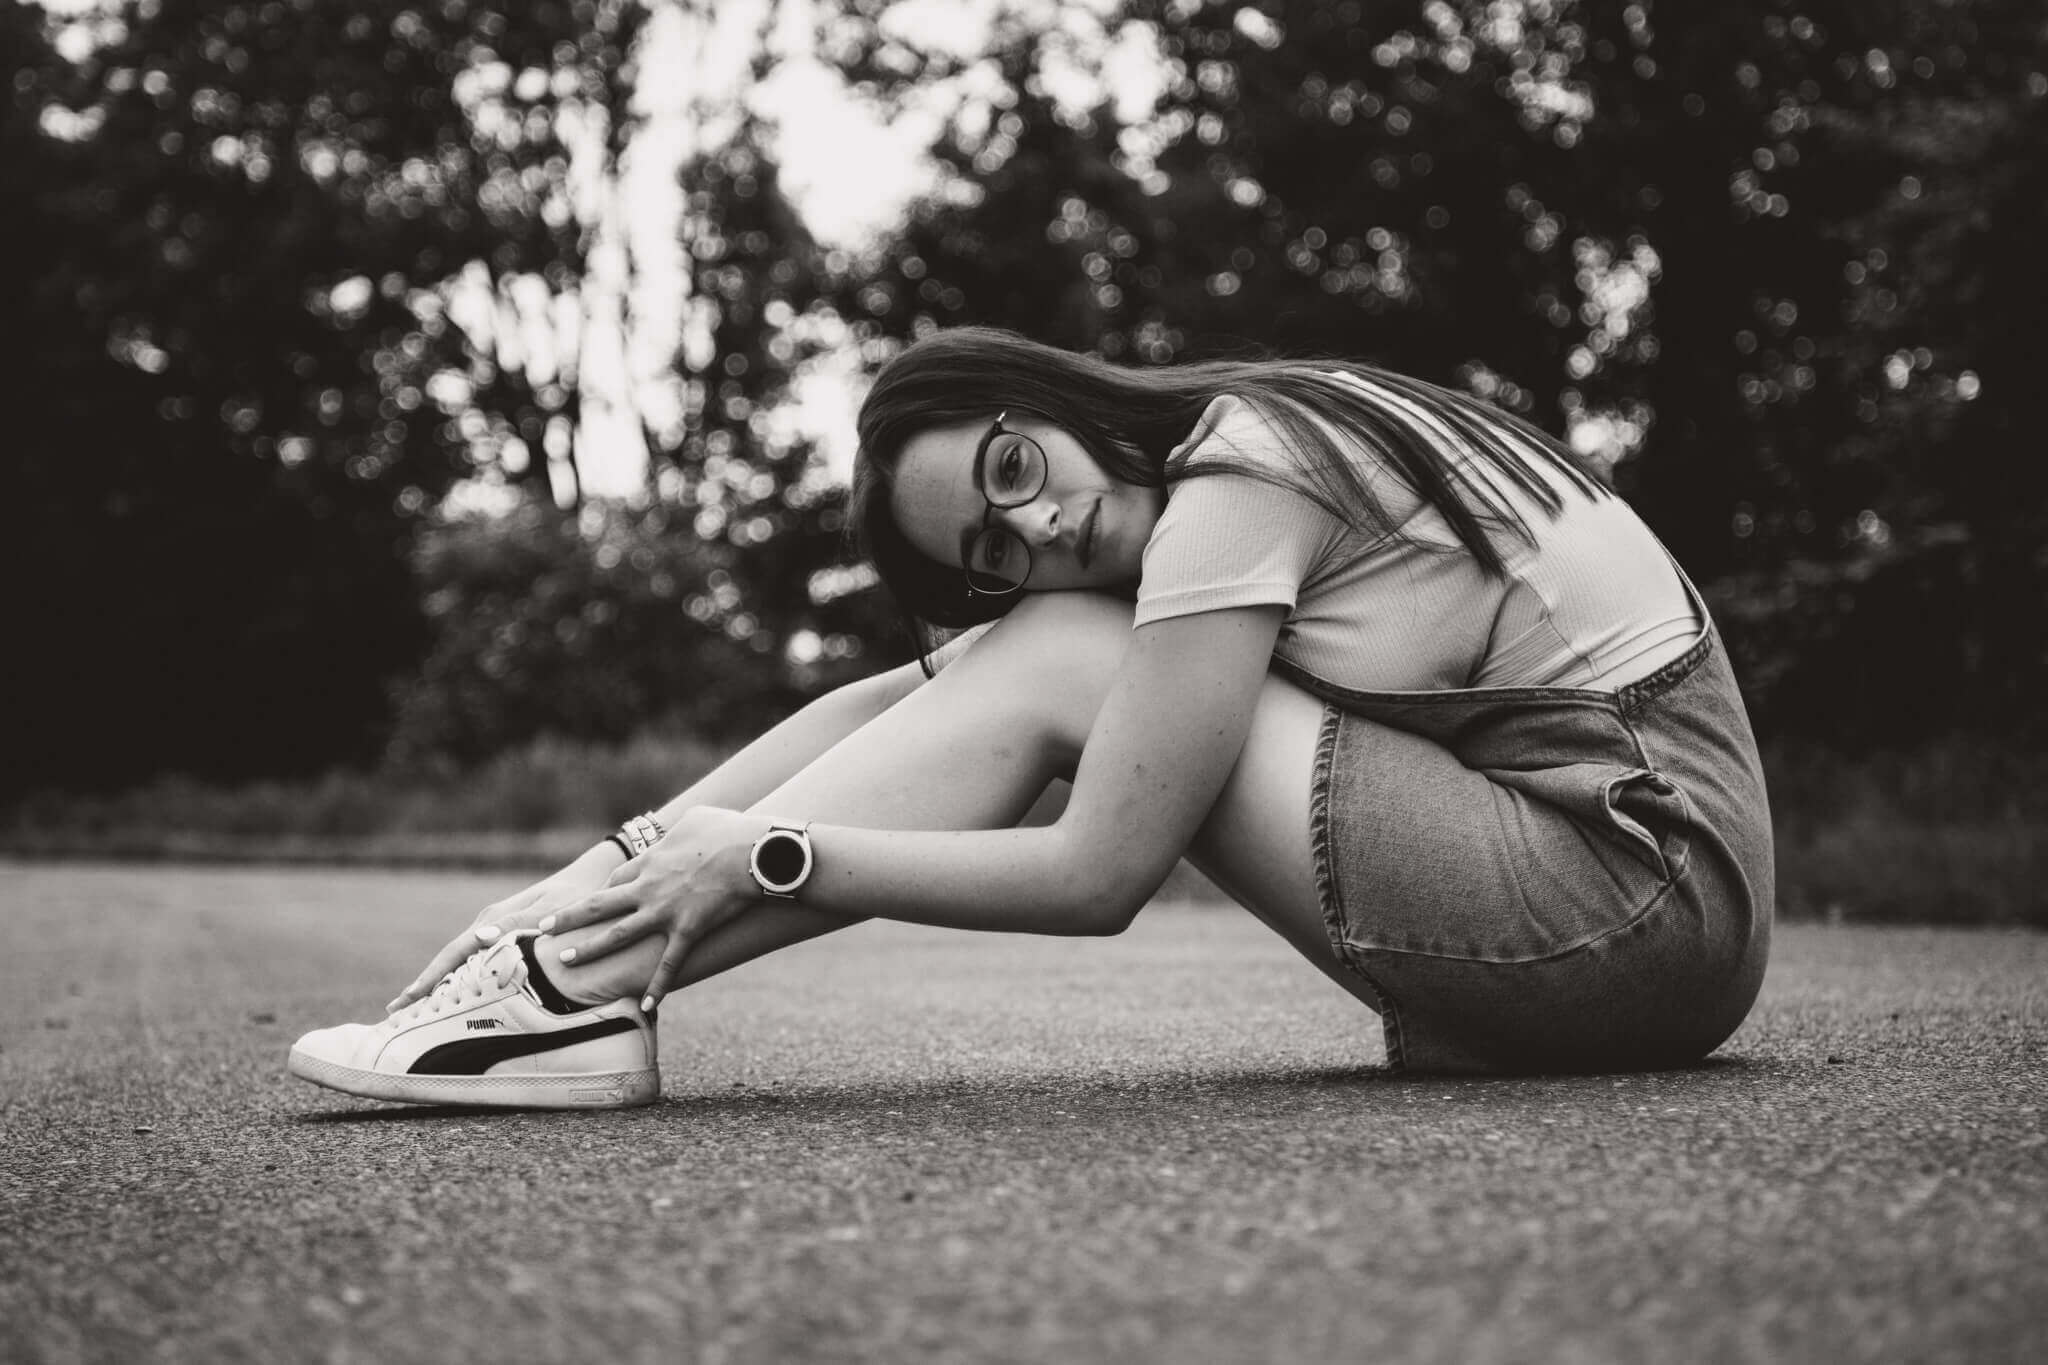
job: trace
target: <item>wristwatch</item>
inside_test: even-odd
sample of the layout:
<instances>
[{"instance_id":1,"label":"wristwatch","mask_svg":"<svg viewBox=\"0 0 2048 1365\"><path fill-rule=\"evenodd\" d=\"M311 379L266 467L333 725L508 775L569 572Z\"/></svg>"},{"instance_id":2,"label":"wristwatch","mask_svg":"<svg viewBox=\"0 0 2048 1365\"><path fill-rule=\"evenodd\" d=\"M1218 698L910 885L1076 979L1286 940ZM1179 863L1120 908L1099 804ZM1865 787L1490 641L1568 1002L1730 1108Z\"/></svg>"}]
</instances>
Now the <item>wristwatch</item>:
<instances>
[{"instance_id":1,"label":"wristwatch","mask_svg":"<svg viewBox=\"0 0 2048 1365\"><path fill-rule=\"evenodd\" d=\"M763 894L774 898L795 900L798 891L810 877L814 864L813 850L808 833L809 821L796 825L775 823L753 843L750 861L750 873Z\"/></svg>"}]
</instances>

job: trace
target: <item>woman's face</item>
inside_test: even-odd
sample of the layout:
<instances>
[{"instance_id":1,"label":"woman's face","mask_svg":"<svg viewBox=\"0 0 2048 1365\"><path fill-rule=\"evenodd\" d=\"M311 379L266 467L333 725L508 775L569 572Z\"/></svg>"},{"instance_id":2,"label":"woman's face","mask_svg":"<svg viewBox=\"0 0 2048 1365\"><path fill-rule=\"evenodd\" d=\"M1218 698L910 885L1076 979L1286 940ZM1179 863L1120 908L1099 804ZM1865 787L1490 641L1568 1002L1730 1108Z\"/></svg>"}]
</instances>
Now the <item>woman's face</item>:
<instances>
[{"instance_id":1,"label":"woman's face","mask_svg":"<svg viewBox=\"0 0 2048 1365\"><path fill-rule=\"evenodd\" d=\"M1000 429L1032 438L1045 453L1044 487L1022 505L992 510L983 487L1001 487L1005 472L990 458L1005 449L1004 442L990 443L997 414L988 419L926 430L905 443L891 493L891 511L907 539L925 556L951 567L961 567L970 544L986 525L1006 528L1030 551L1030 569L1022 587L1029 591L1129 588L1139 581L1143 550L1164 506L1164 490L1123 483L1105 472L1067 431L1029 416L1013 414L1003 420ZM976 482L979 455L983 482Z\"/></svg>"}]
</instances>

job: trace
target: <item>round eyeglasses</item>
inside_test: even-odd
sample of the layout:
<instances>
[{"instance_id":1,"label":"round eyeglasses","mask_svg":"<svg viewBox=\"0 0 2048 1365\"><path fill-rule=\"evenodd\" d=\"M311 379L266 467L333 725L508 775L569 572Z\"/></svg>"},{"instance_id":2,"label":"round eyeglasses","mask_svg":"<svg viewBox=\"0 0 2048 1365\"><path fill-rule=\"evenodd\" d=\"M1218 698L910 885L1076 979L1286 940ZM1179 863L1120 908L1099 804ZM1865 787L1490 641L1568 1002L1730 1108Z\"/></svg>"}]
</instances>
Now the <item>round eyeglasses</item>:
<instances>
[{"instance_id":1,"label":"round eyeglasses","mask_svg":"<svg viewBox=\"0 0 2048 1365\"><path fill-rule=\"evenodd\" d=\"M964 537L962 560L969 596L1001 596L1020 591L1030 572L1033 559L1026 543L1007 528L990 523L996 512L1023 506L1038 497L1047 480L1047 461L1042 447L1032 438L1004 428L1006 412L999 414L975 450L974 479L987 505L981 529Z\"/></svg>"}]
</instances>

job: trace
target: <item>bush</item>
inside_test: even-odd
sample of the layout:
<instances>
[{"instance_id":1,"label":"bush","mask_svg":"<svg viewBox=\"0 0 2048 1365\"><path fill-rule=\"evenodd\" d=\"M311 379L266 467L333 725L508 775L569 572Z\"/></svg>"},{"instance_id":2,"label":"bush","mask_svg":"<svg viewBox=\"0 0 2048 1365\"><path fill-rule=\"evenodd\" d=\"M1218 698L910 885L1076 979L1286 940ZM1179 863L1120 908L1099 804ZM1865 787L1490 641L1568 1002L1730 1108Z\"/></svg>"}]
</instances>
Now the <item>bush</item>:
<instances>
[{"instance_id":1,"label":"bush","mask_svg":"<svg viewBox=\"0 0 2048 1365\"><path fill-rule=\"evenodd\" d=\"M582 841L598 837L626 815L662 804L715 765L722 755L714 746L687 735L652 731L625 743L607 744L545 736L466 769L447 762L330 773L315 779L216 786L184 777L165 777L112 796L43 794L20 803L0 840L15 852L148 855L265 856L280 849L355 858L363 846L403 847L407 839L425 837L433 847L459 850L471 836L562 831ZM511 847L498 840L484 840L488 848Z\"/></svg>"},{"instance_id":2,"label":"bush","mask_svg":"<svg viewBox=\"0 0 2048 1365\"><path fill-rule=\"evenodd\" d=\"M2048 819L2048 753L1974 736L1953 736L1942 740L1854 757L1811 743L1773 742L1763 752L1777 836L1778 907L1785 916L1846 920L2029 925L2048 928L2048 843L2039 836Z\"/></svg>"},{"instance_id":3,"label":"bush","mask_svg":"<svg viewBox=\"0 0 2048 1365\"><path fill-rule=\"evenodd\" d=\"M617 743L661 721L702 734L757 728L797 700L777 639L743 610L718 546L702 542L687 526L672 530L666 508L594 505L574 516L531 502L502 517L448 519L424 537L416 566L433 640L418 670L396 690L392 760L405 763L437 758L472 765L548 734Z\"/></svg>"}]
</instances>

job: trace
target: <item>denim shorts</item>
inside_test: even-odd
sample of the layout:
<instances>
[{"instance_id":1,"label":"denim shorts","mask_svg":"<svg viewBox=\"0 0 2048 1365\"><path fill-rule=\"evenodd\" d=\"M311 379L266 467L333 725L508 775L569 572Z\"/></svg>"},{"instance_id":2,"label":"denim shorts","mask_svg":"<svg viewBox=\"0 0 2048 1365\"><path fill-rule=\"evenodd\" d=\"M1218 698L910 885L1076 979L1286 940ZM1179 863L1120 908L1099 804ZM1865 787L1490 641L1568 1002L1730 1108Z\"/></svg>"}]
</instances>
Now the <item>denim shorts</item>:
<instances>
[{"instance_id":1,"label":"denim shorts","mask_svg":"<svg viewBox=\"0 0 2048 1365\"><path fill-rule=\"evenodd\" d=\"M1545 687L1378 693L1345 689L1281 663L1278 670L1326 702L1312 780L1312 836L1322 917L1338 955L1378 997L1390 1064L1397 1070L1472 1073L1632 1070L1682 1065L1702 1058L1736 1030L1756 997L1766 965L1773 900L1773 848L1766 794L1753 735L1721 642L1690 582L1704 627L1685 655L1617 692Z\"/></svg>"}]
</instances>

